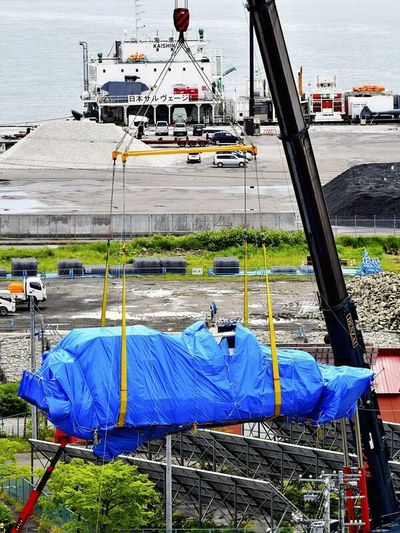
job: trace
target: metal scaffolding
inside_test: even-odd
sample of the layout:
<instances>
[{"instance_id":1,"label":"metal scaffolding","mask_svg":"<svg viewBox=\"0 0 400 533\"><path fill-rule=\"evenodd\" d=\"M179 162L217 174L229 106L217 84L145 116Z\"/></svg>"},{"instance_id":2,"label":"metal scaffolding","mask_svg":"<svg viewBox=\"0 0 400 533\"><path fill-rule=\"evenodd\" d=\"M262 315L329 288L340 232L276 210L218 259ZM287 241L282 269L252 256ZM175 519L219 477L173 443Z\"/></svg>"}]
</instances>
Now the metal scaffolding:
<instances>
[{"instance_id":1,"label":"metal scaffolding","mask_svg":"<svg viewBox=\"0 0 400 533\"><path fill-rule=\"evenodd\" d=\"M222 513L232 522L234 527L238 528L249 519L256 520L273 530L279 527L285 519L289 521L294 513L297 517L303 517L302 513L270 482L265 480L248 478L236 475L172 464L172 502L175 511L185 506L190 508L192 513L194 508L198 515L200 524L216 511ZM136 466L141 473L146 473L155 484L160 492L165 494L166 463L142 458L136 456L120 455L118 459ZM61 459L68 461L74 458L79 458L89 461L102 463L89 449L74 446L67 446ZM31 444L36 451L44 455L49 459L55 454L59 446L57 444L36 440L31 440Z\"/></svg>"}]
</instances>

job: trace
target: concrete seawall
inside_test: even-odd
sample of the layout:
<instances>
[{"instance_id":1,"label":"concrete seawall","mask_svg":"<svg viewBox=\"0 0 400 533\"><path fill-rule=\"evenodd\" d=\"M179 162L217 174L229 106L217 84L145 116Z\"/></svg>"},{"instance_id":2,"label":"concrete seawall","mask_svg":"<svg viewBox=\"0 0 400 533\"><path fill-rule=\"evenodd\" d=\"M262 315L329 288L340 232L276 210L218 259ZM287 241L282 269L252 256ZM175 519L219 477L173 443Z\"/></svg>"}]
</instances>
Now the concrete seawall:
<instances>
[{"instance_id":1,"label":"concrete seawall","mask_svg":"<svg viewBox=\"0 0 400 533\"><path fill-rule=\"evenodd\" d=\"M0 216L0 238L30 238L85 238L89 239L104 238L108 236L111 224L113 234L120 234L122 230L122 215L113 215L111 222L108 215L79 214L53 215L23 215L12 214ZM125 219L125 233L127 237L160 233L184 234L204 230L217 230L235 227L243 226L243 213L206 214L126 214ZM296 229L296 218L295 213L287 212L283 213L248 213L247 218L248 227L258 229L262 228L292 230Z\"/></svg>"}]
</instances>

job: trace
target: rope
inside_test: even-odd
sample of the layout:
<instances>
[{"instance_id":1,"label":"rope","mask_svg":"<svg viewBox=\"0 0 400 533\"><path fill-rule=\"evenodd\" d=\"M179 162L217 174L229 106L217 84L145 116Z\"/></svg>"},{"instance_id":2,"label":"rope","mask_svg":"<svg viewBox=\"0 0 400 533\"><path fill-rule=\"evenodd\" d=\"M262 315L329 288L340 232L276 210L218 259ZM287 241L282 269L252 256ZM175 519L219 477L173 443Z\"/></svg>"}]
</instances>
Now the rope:
<instances>
[{"instance_id":1,"label":"rope","mask_svg":"<svg viewBox=\"0 0 400 533\"><path fill-rule=\"evenodd\" d=\"M265 243L263 243L264 266L266 286L266 291L268 314L270 337L271 354L272 360L273 379L275 403L274 416L279 417L281 412L282 402L281 386L279 369L279 365L273 317L272 303L267 268L267 255Z\"/></svg>"}]
</instances>

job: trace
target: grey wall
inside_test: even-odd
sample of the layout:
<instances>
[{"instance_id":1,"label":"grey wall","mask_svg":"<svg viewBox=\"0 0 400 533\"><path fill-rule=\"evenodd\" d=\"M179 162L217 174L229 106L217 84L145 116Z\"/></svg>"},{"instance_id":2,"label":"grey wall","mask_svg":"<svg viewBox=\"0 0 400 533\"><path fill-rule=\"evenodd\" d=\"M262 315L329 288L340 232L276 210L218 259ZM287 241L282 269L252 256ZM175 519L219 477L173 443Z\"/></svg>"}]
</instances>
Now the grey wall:
<instances>
[{"instance_id":1,"label":"grey wall","mask_svg":"<svg viewBox=\"0 0 400 533\"><path fill-rule=\"evenodd\" d=\"M8 382L18 381L21 379L23 370L31 368L30 343L30 338L29 334L15 334L13 335L5 335L0 336L0 373L3 379ZM36 359L36 367L38 368L41 363L41 344L37 342L36 347L37 356Z\"/></svg>"},{"instance_id":2,"label":"grey wall","mask_svg":"<svg viewBox=\"0 0 400 533\"><path fill-rule=\"evenodd\" d=\"M43 238L56 237L63 238L80 237L91 238L108 237L110 221L109 215L80 215L76 214L60 215L10 215L0 215L0 237L36 237ZM224 213L222 214L128 214L125 218L125 226L126 236L145 235L156 233L189 233L202 230L215 230L243 226L243 213ZM247 218L248 227L292 230L296 228L296 218L294 213L248 213ZM112 219L112 228L113 234L120 234L122 229L122 215L114 215Z\"/></svg>"}]
</instances>

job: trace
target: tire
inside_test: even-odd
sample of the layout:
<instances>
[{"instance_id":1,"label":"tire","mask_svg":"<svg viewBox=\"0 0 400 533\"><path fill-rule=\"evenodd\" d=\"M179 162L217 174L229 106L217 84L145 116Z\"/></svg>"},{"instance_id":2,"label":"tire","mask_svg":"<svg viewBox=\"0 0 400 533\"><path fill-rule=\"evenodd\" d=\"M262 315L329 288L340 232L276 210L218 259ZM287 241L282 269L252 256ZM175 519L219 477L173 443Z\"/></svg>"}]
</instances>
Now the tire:
<instances>
[{"instance_id":1,"label":"tire","mask_svg":"<svg viewBox=\"0 0 400 533\"><path fill-rule=\"evenodd\" d=\"M195 141L191 141L188 143L189 147L194 147L196 146L196 142Z\"/></svg>"},{"instance_id":2,"label":"tire","mask_svg":"<svg viewBox=\"0 0 400 533\"><path fill-rule=\"evenodd\" d=\"M8 312L8 310L4 307L0 307L0 316L7 316Z\"/></svg>"},{"instance_id":3,"label":"tire","mask_svg":"<svg viewBox=\"0 0 400 533\"><path fill-rule=\"evenodd\" d=\"M244 162L240 162L239 165L240 168L244 168L245 164Z\"/></svg>"},{"instance_id":4,"label":"tire","mask_svg":"<svg viewBox=\"0 0 400 533\"><path fill-rule=\"evenodd\" d=\"M223 163L219 162L217 165L218 168L222 168L223 167Z\"/></svg>"},{"instance_id":5,"label":"tire","mask_svg":"<svg viewBox=\"0 0 400 533\"><path fill-rule=\"evenodd\" d=\"M186 142L184 141L178 141L177 143L179 147L184 147L186 146Z\"/></svg>"}]
</instances>

